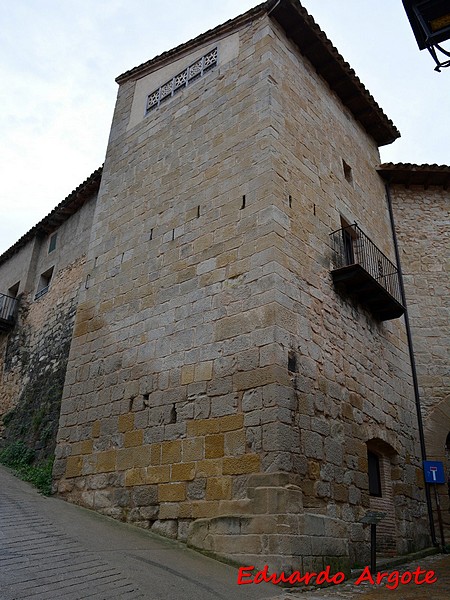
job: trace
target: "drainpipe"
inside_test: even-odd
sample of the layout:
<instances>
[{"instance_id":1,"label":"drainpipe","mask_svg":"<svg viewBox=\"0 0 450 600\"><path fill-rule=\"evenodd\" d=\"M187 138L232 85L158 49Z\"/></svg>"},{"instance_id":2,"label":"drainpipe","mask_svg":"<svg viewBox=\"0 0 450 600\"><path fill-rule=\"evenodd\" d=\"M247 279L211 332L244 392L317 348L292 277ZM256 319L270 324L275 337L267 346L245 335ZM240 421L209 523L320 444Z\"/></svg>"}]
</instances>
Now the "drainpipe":
<instances>
[{"instance_id":1,"label":"drainpipe","mask_svg":"<svg viewBox=\"0 0 450 600\"><path fill-rule=\"evenodd\" d=\"M426 449L421 409L420 397L417 374L415 358L406 299L397 238L389 183L385 183L385 187L393 240L397 266L398 270L400 291L403 305L405 309L404 315L412 376L417 416L422 461L427 461ZM438 547L439 545L436 539L430 489L429 484L425 482L425 491L431 537L433 545Z\"/></svg>"}]
</instances>

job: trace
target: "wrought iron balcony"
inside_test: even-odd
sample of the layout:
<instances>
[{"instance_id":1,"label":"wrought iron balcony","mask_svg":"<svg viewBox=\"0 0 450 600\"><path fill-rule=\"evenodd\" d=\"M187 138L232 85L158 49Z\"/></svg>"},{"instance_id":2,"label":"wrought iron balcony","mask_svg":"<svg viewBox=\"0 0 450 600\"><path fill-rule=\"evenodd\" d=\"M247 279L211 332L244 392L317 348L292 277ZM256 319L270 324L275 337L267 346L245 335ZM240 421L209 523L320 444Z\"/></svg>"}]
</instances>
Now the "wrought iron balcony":
<instances>
[{"instance_id":1,"label":"wrought iron balcony","mask_svg":"<svg viewBox=\"0 0 450 600\"><path fill-rule=\"evenodd\" d=\"M7 331L11 329L14 325L16 320L18 304L18 299L13 297L2 294L0 294L0 331Z\"/></svg>"},{"instance_id":2,"label":"wrought iron balcony","mask_svg":"<svg viewBox=\"0 0 450 600\"><path fill-rule=\"evenodd\" d=\"M364 306L380 321L398 318L403 315L405 310L402 301L399 282L398 269L362 231L355 223L338 230L330 234L334 253L334 268L331 273L335 285L338 290L353 297Z\"/></svg>"}]
</instances>

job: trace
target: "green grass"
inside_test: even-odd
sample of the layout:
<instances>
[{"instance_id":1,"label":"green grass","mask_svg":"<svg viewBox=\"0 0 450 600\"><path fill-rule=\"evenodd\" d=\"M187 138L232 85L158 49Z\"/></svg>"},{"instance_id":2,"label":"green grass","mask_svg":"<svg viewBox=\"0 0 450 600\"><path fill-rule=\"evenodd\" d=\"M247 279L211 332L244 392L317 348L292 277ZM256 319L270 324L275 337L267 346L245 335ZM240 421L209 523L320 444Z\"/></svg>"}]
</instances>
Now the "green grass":
<instances>
[{"instance_id":1,"label":"green grass","mask_svg":"<svg viewBox=\"0 0 450 600\"><path fill-rule=\"evenodd\" d=\"M35 454L33 450L29 448L21 441L17 441L0 451L0 463L12 469L17 476L35 486L39 491L45 495L51 495L53 459L49 459L43 462L37 463L34 462Z\"/></svg>"}]
</instances>

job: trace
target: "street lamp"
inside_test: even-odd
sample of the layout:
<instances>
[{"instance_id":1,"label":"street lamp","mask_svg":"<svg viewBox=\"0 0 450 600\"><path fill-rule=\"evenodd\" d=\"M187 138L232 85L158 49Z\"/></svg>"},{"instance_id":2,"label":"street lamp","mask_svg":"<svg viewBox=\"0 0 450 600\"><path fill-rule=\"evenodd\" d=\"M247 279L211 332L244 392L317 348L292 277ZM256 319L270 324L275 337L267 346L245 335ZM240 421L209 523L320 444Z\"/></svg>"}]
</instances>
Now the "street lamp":
<instances>
[{"instance_id":1,"label":"street lamp","mask_svg":"<svg viewBox=\"0 0 450 600\"><path fill-rule=\"evenodd\" d=\"M436 64L435 70L439 72L441 68L450 66L450 52L441 47L440 43L446 40L450 39L450 0L403 0L403 4L420 50L427 48L432 56ZM445 56L439 56L438 52Z\"/></svg>"}]
</instances>

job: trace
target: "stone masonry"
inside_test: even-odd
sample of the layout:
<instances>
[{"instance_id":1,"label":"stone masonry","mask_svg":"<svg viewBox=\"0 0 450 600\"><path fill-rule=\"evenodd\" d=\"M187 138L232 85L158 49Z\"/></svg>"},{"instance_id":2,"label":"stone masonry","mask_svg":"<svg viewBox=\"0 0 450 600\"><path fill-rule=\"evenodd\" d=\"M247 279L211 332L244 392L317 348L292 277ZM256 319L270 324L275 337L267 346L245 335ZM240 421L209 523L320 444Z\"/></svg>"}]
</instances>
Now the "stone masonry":
<instances>
[{"instance_id":1,"label":"stone masonry","mask_svg":"<svg viewBox=\"0 0 450 600\"><path fill-rule=\"evenodd\" d=\"M340 569L368 558L368 532L360 521L366 510L377 506L369 492L367 450L371 448L381 456L383 492L390 525L385 542L401 554L429 544L417 436L417 424L403 319L379 322L362 306L336 292L330 276L334 259L329 235L346 223L357 223L392 261L394 254L384 183L376 171L379 162L378 145L394 140L398 133L349 71L345 76L375 113L378 130L347 106L303 55L288 29L291 20L315 35L325 49L330 47L297 2L267 3L226 25L119 77L118 96L83 277L88 282L80 292L62 404L54 473L56 491L69 500L187 542L194 547L238 561L278 569L316 570L328 564ZM217 65L145 116L146 96L217 48ZM333 54L334 67L342 68L341 58Z\"/></svg>"},{"instance_id":2,"label":"stone masonry","mask_svg":"<svg viewBox=\"0 0 450 600\"><path fill-rule=\"evenodd\" d=\"M0 332L0 414L2 418L0 429L0 444L3 448L20 440L35 452L36 460L53 457L59 420L61 399L78 298L78 293L83 277L84 264L92 222L96 196L92 194L80 204L78 198L75 214L65 217L56 224L55 217L52 213L20 240L0 258L0 293L7 293L13 287L20 301L16 327L10 332ZM43 286L41 273L47 273L53 269L48 286ZM63 204L65 210L70 212L75 198L69 197ZM56 247L50 251L50 239L56 233ZM72 195L81 194L76 191Z\"/></svg>"},{"instance_id":3,"label":"stone masonry","mask_svg":"<svg viewBox=\"0 0 450 600\"><path fill-rule=\"evenodd\" d=\"M449 217L450 195L447 187L431 180L431 185L408 185L397 183L391 185L391 192L396 219L399 242L402 249L402 260L406 292L412 326L413 339L424 419L428 459L443 461L449 474L450 397L450 390L448 341L450 336L448 299L450 295L449 260ZM449 500L447 485L438 486L447 541L450 537ZM419 167L429 178L438 177L442 167ZM396 170L388 164L387 169ZM405 167L401 164L397 170ZM400 175L405 182L405 175Z\"/></svg>"}]
</instances>

